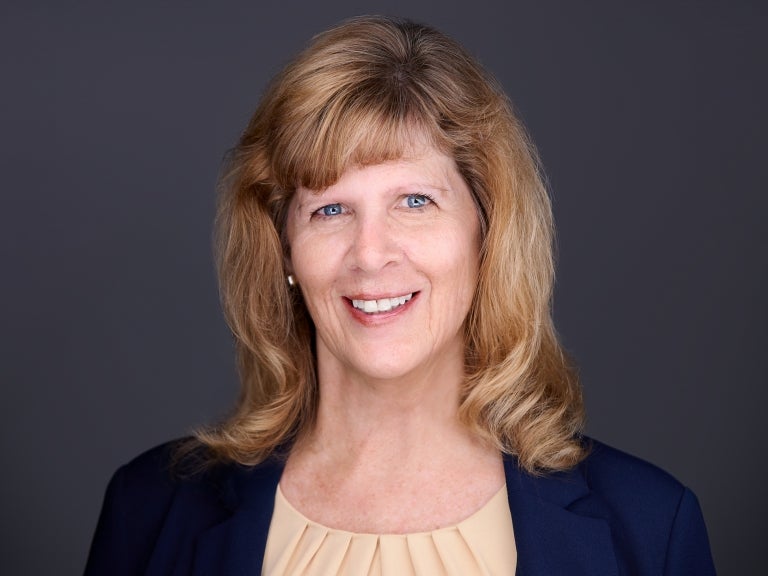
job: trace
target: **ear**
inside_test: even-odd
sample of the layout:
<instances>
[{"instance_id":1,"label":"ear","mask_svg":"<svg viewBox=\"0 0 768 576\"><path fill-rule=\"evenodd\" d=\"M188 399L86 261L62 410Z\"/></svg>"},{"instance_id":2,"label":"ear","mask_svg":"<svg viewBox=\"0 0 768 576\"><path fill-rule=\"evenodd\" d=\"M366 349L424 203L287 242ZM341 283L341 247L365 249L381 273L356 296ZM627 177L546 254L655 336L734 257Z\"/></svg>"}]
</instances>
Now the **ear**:
<instances>
[{"instance_id":1,"label":"ear","mask_svg":"<svg viewBox=\"0 0 768 576\"><path fill-rule=\"evenodd\" d=\"M283 260L283 267L285 276L294 275L294 269L292 263L290 242L288 236L289 217L288 213L291 203L292 196L290 200L283 199L280 203L280 207L277 213L273 218L273 222L277 230L279 237L282 250Z\"/></svg>"},{"instance_id":2,"label":"ear","mask_svg":"<svg viewBox=\"0 0 768 576\"><path fill-rule=\"evenodd\" d=\"M290 275L294 274L294 271L292 263L290 246L288 244L286 239L282 237L283 259L283 263L284 271L286 275Z\"/></svg>"}]
</instances>

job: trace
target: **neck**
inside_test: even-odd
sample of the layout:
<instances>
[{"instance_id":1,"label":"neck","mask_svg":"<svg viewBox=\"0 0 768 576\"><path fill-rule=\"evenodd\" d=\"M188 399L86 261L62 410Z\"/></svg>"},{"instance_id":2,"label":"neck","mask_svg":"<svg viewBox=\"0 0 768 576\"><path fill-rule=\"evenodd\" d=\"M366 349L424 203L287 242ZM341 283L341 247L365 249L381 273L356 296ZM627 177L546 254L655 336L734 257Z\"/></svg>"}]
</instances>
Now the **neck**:
<instances>
[{"instance_id":1,"label":"neck","mask_svg":"<svg viewBox=\"0 0 768 576\"><path fill-rule=\"evenodd\" d=\"M372 378L345 370L335 362L324 362L323 353L318 353L318 376L320 388L320 399L316 423L303 445L309 449L355 458L373 455L380 459L390 455L400 460L411 455L415 458L423 457L424 453L434 452L442 444L455 446L470 439L470 434L458 419L458 409L463 378L463 360L458 354L455 361L422 367L418 371L387 380Z\"/></svg>"}]
</instances>

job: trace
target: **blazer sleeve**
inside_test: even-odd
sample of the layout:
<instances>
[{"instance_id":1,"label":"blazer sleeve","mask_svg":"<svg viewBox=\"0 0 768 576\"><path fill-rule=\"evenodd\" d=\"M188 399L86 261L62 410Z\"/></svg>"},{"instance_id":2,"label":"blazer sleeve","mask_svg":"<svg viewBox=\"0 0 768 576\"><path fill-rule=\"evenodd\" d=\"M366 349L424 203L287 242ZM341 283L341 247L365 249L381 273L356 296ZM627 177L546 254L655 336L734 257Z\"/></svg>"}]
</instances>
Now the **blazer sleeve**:
<instances>
[{"instance_id":1,"label":"blazer sleeve","mask_svg":"<svg viewBox=\"0 0 768 576\"><path fill-rule=\"evenodd\" d=\"M703 516L697 498L689 489L685 488L681 497L668 542L664 575L669 576L714 576L716 573L710 549L708 537Z\"/></svg>"}]
</instances>

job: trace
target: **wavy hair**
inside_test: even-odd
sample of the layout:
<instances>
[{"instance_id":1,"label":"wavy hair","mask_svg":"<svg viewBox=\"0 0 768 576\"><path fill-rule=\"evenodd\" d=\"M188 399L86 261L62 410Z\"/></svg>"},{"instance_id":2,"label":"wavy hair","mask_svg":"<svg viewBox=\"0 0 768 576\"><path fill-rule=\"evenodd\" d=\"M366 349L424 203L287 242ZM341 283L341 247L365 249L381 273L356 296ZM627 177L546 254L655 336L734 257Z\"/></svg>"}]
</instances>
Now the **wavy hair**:
<instances>
[{"instance_id":1,"label":"wavy hair","mask_svg":"<svg viewBox=\"0 0 768 576\"><path fill-rule=\"evenodd\" d=\"M501 88L460 45L435 29L408 21L382 17L358 17L321 34L273 79L229 159L221 179L216 246L223 309L235 337L242 388L235 409L223 423L197 432L197 437L217 458L252 465L289 446L314 423L318 401L314 351L314 326L299 292L287 286L285 263L290 250L284 235L287 207L298 185L318 190L335 183L349 166L377 164L402 157L416 134L452 158L473 193L481 223L482 237L480 273L472 306L465 323L466 375L459 410L460 418L470 429L503 452L515 455L521 466L532 473L570 468L586 455L580 434L584 418L579 383L558 341L550 315L554 277L552 212L533 146Z\"/></svg>"}]
</instances>

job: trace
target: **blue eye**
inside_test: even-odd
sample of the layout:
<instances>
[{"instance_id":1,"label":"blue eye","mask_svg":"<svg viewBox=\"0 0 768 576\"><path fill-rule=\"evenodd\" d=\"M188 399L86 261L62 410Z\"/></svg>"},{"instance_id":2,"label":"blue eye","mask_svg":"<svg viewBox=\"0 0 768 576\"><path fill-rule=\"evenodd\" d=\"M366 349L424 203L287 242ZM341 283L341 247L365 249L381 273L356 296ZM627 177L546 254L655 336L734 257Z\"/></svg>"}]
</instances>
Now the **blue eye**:
<instances>
[{"instance_id":1,"label":"blue eye","mask_svg":"<svg viewBox=\"0 0 768 576\"><path fill-rule=\"evenodd\" d=\"M427 205L431 200L428 196L419 194L412 194L407 196L406 201L408 208L421 208Z\"/></svg>"},{"instance_id":2,"label":"blue eye","mask_svg":"<svg viewBox=\"0 0 768 576\"><path fill-rule=\"evenodd\" d=\"M340 204L336 203L335 204L331 204L321 207L318 212L323 216L331 217L332 216L336 216L342 213L342 208Z\"/></svg>"}]
</instances>

